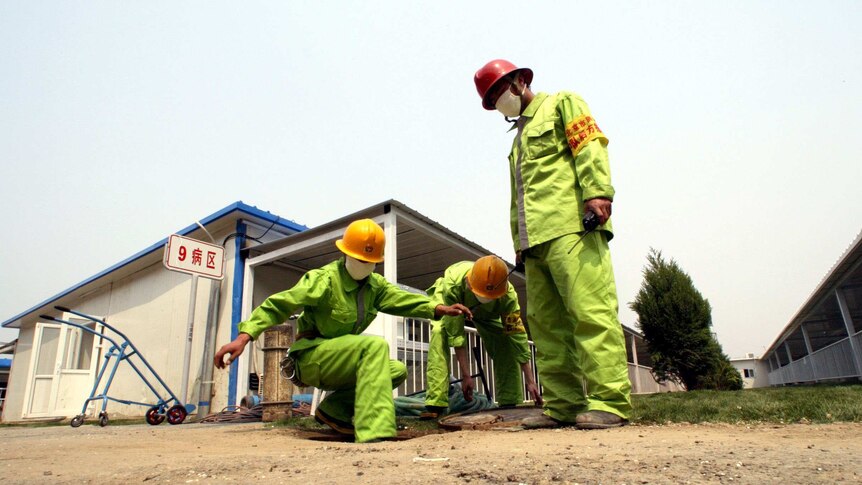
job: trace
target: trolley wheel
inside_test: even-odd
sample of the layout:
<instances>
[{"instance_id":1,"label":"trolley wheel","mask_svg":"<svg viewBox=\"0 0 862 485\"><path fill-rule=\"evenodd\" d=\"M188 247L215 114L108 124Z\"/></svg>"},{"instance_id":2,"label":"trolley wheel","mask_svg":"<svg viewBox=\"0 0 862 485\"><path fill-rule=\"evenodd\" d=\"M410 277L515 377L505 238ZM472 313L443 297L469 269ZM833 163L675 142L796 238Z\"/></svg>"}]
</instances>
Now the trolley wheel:
<instances>
[{"instance_id":1,"label":"trolley wheel","mask_svg":"<svg viewBox=\"0 0 862 485\"><path fill-rule=\"evenodd\" d=\"M84 420L84 415L78 415L74 417L73 417L71 421L71 427L75 428L79 427L83 424Z\"/></svg>"},{"instance_id":2,"label":"trolley wheel","mask_svg":"<svg viewBox=\"0 0 862 485\"><path fill-rule=\"evenodd\" d=\"M108 425L109 419L107 413L103 412L99 414L99 425L100 427L104 427Z\"/></svg>"},{"instance_id":3,"label":"trolley wheel","mask_svg":"<svg viewBox=\"0 0 862 485\"><path fill-rule=\"evenodd\" d=\"M160 406L153 406L147 411L146 416L146 422L151 425L158 425L165 420L165 415L160 413Z\"/></svg>"},{"instance_id":4,"label":"trolley wheel","mask_svg":"<svg viewBox=\"0 0 862 485\"><path fill-rule=\"evenodd\" d=\"M184 406L177 404L168 409L166 414L168 423L174 425L181 424L187 416L187 412Z\"/></svg>"}]
</instances>

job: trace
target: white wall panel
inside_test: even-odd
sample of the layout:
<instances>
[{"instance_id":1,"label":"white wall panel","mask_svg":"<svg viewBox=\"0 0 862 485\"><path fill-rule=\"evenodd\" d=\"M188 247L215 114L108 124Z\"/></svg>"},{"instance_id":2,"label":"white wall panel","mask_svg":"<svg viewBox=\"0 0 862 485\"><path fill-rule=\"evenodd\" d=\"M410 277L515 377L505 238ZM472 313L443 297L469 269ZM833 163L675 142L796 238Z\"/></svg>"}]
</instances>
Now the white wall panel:
<instances>
[{"instance_id":1,"label":"white wall panel","mask_svg":"<svg viewBox=\"0 0 862 485\"><path fill-rule=\"evenodd\" d=\"M23 414L23 408L29 370L32 353L32 346L35 330L35 320L21 326L8 382L7 392L2 417L4 422L21 421Z\"/></svg>"}]
</instances>

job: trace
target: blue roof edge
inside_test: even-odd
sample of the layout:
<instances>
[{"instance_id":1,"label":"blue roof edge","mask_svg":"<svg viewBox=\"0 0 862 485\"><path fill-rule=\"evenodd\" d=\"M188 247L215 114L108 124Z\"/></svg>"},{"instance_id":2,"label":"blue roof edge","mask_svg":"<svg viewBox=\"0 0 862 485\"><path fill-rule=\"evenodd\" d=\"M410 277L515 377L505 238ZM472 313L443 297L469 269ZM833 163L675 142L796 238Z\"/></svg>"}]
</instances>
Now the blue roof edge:
<instances>
[{"instance_id":1,"label":"blue roof edge","mask_svg":"<svg viewBox=\"0 0 862 485\"><path fill-rule=\"evenodd\" d=\"M241 212L268 221L285 228L300 232L309 228L290 220L284 219L277 215L246 204L241 201L237 201L210 215L174 233L180 235L186 235L199 228L198 223L205 226L233 212ZM81 287L125 266L163 247L167 242L167 236L156 243L85 280L47 299L19 314L3 322L0 327L6 327L28 314L67 295Z\"/></svg>"}]
</instances>

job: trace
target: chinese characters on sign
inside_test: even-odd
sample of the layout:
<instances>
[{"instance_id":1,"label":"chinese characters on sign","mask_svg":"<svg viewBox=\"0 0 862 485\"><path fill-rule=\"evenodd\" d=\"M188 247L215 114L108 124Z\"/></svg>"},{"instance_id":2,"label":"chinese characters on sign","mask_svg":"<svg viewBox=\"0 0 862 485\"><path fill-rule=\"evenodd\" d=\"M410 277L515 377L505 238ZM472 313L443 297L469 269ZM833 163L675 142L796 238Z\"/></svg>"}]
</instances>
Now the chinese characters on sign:
<instances>
[{"instance_id":1,"label":"chinese characters on sign","mask_svg":"<svg viewBox=\"0 0 862 485\"><path fill-rule=\"evenodd\" d=\"M197 275L209 278L222 280L223 276L224 248L219 246L176 235L171 235L166 246L164 260L165 266L171 270Z\"/></svg>"}]
</instances>

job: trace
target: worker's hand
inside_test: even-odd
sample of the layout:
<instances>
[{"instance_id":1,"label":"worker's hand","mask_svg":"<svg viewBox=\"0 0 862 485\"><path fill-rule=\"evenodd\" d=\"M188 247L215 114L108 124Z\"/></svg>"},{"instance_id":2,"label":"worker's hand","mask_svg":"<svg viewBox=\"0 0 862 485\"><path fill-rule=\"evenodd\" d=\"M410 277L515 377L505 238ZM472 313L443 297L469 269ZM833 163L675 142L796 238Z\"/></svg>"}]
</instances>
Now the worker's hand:
<instances>
[{"instance_id":1,"label":"worker's hand","mask_svg":"<svg viewBox=\"0 0 862 485\"><path fill-rule=\"evenodd\" d=\"M225 365L229 365L240 355L241 355L247 343L251 340L251 336L244 333L240 333L235 340L221 347L215 355L214 360L214 364L216 368L223 369ZM226 363L224 357L227 354L231 354Z\"/></svg>"},{"instance_id":2,"label":"worker's hand","mask_svg":"<svg viewBox=\"0 0 862 485\"><path fill-rule=\"evenodd\" d=\"M541 407L543 404L543 400L539 390L535 383L529 381L526 385L528 394L532 397L536 407Z\"/></svg>"},{"instance_id":3,"label":"worker's hand","mask_svg":"<svg viewBox=\"0 0 862 485\"><path fill-rule=\"evenodd\" d=\"M599 218L600 224L605 224L611 215L612 200L605 198L595 198L585 201L584 206L584 213L591 211Z\"/></svg>"},{"instance_id":4,"label":"worker's hand","mask_svg":"<svg viewBox=\"0 0 862 485\"><path fill-rule=\"evenodd\" d=\"M462 392L464 396L465 401L470 402L473 400L474 381L471 375L465 374L462 380L461 384Z\"/></svg>"},{"instance_id":5,"label":"worker's hand","mask_svg":"<svg viewBox=\"0 0 862 485\"><path fill-rule=\"evenodd\" d=\"M526 272L525 271L525 266L523 258L522 251L516 251L515 256L515 264L514 271L522 273Z\"/></svg>"},{"instance_id":6,"label":"worker's hand","mask_svg":"<svg viewBox=\"0 0 862 485\"><path fill-rule=\"evenodd\" d=\"M528 361L521 364L521 368L523 375L526 388L528 393L533 399L535 406L540 407L543 405L543 400L539 389L533 377L533 371L530 362Z\"/></svg>"},{"instance_id":7,"label":"worker's hand","mask_svg":"<svg viewBox=\"0 0 862 485\"><path fill-rule=\"evenodd\" d=\"M472 320L473 316L471 310L463 304L457 303L450 306L442 305L437 305L435 309L435 319L438 319L443 316L459 316L464 315L467 320Z\"/></svg>"}]
</instances>

